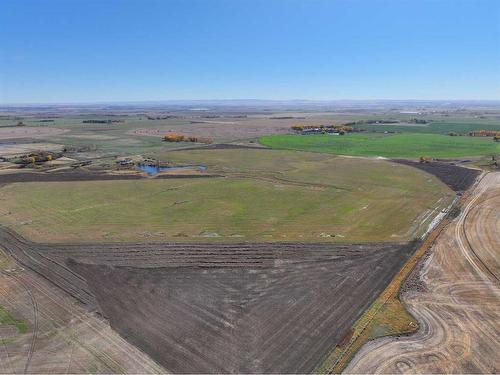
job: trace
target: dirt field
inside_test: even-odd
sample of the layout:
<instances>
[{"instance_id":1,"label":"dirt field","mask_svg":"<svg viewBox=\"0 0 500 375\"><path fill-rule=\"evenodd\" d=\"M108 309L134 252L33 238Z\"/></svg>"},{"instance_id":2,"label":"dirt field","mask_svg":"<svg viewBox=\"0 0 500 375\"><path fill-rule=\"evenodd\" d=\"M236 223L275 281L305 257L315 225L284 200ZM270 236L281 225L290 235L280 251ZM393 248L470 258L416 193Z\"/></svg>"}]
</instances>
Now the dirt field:
<instances>
[{"instance_id":1,"label":"dirt field","mask_svg":"<svg viewBox=\"0 0 500 375\"><path fill-rule=\"evenodd\" d=\"M33 127L21 126L19 127L0 127L0 140L8 139L33 138L41 138L59 135L67 132L70 130L51 127Z\"/></svg>"},{"instance_id":2,"label":"dirt field","mask_svg":"<svg viewBox=\"0 0 500 375\"><path fill-rule=\"evenodd\" d=\"M56 182L89 181L117 181L130 180L151 179L151 177L147 177L142 173L133 170L118 174L76 171L68 171L53 173L25 172L19 172L17 170L6 173L0 173L0 186L3 184L25 182ZM184 173L176 171L176 174L161 173L152 178L156 179L194 178L214 178L220 176L211 174L202 174L196 171L186 170Z\"/></svg>"},{"instance_id":3,"label":"dirt field","mask_svg":"<svg viewBox=\"0 0 500 375\"><path fill-rule=\"evenodd\" d=\"M419 282L403 293L402 298L409 309L419 320L421 328L417 334L407 337L376 340L368 344L357 354L345 372L352 373L497 373L500 369L500 343L498 339L500 332L498 323L500 318L499 260L500 242L498 235L500 231L500 173L490 173L484 177L460 215L440 236L420 271Z\"/></svg>"},{"instance_id":4,"label":"dirt field","mask_svg":"<svg viewBox=\"0 0 500 375\"><path fill-rule=\"evenodd\" d=\"M26 331L18 332L14 327L0 323L0 373L8 374L21 373L59 373L63 374L78 373L162 373L166 371L146 355L131 345L111 329L107 321L89 312L71 297L40 276L29 270L24 269L14 261L8 259L0 253L0 306L7 310L15 319L26 324Z\"/></svg>"},{"instance_id":5,"label":"dirt field","mask_svg":"<svg viewBox=\"0 0 500 375\"><path fill-rule=\"evenodd\" d=\"M414 161L399 159L393 161L410 166L420 169L437 177L452 189L458 192L467 190L474 182L481 172L480 170L466 168L447 163L439 162L421 163Z\"/></svg>"},{"instance_id":6,"label":"dirt field","mask_svg":"<svg viewBox=\"0 0 500 375\"><path fill-rule=\"evenodd\" d=\"M110 320L111 326L131 342L148 353L171 372L310 372L349 330L353 323L387 284L411 253L414 245L394 244L359 245L295 244L178 245L173 244L42 245L29 242L3 228L0 232L0 243L26 267L32 268L92 308L101 310Z\"/></svg>"},{"instance_id":7,"label":"dirt field","mask_svg":"<svg viewBox=\"0 0 500 375\"><path fill-rule=\"evenodd\" d=\"M160 137L169 132L178 132L187 135L200 135L220 141L234 141L240 139L256 138L263 135L276 134L285 134L291 132L290 127L295 124L312 125L318 126L325 123L325 119L319 118L295 119L247 118L241 119L222 119L219 121L209 121L194 119L189 123L176 124L134 129L129 132L130 135L151 136Z\"/></svg>"},{"instance_id":8,"label":"dirt field","mask_svg":"<svg viewBox=\"0 0 500 375\"><path fill-rule=\"evenodd\" d=\"M63 147L63 145L51 143L8 143L0 143L0 156L5 157L11 157L16 155L20 155L35 151L60 151Z\"/></svg>"}]
</instances>

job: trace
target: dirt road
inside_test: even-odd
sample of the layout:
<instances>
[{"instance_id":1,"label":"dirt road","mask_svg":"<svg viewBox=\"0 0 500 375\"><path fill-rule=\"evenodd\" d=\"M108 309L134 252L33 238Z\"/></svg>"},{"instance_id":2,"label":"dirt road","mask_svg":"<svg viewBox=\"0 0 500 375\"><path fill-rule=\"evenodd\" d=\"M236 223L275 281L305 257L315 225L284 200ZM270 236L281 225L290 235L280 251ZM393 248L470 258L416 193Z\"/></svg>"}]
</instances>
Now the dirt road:
<instances>
[{"instance_id":1,"label":"dirt road","mask_svg":"<svg viewBox=\"0 0 500 375\"><path fill-rule=\"evenodd\" d=\"M350 373L497 373L500 369L500 292L499 273L500 263L500 173L487 174L475 189L460 215L438 239L419 275L420 286L404 293L401 297L409 309L420 321L421 328L417 334L407 337L376 340L366 345L355 357L345 372Z\"/></svg>"}]
</instances>

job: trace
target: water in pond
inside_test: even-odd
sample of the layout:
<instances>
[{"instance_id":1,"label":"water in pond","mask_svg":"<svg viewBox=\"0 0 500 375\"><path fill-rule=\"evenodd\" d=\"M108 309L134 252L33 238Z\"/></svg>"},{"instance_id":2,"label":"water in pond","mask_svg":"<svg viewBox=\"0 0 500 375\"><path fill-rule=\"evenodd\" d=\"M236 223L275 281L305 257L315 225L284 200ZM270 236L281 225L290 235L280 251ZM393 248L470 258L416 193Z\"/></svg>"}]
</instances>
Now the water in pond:
<instances>
[{"instance_id":1,"label":"water in pond","mask_svg":"<svg viewBox=\"0 0 500 375\"><path fill-rule=\"evenodd\" d=\"M168 171L189 170L196 170L201 171L206 169L206 166L199 165L189 166L164 167L154 166L150 165L146 165L142 164L144 165L139 165L138 168L139 169L145 172L149 175L154 175L160 172Z\"/></svg>"}]
</instances>

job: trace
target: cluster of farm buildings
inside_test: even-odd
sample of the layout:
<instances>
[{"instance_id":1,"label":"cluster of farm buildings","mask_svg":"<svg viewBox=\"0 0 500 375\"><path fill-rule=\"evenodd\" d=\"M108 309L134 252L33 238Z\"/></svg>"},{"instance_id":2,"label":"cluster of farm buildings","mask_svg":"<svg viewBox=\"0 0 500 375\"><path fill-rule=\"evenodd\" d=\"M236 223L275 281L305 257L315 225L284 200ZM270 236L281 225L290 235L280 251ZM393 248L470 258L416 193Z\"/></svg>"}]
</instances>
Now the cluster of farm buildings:
<instances>
[{"instance_id":1,"label":"cluster of farm buildings","mask_svg":"<svg viewBox=\"0 0 500 375\"><path fill-rule=\"evenodd\" d=\"M327 125L311 126L295 125L290 128L296 133L305 135L310 134L322 134L343 135L352 132L359 132L363 130L355 128L345 125Z\"/></svg>"}]
</instances>

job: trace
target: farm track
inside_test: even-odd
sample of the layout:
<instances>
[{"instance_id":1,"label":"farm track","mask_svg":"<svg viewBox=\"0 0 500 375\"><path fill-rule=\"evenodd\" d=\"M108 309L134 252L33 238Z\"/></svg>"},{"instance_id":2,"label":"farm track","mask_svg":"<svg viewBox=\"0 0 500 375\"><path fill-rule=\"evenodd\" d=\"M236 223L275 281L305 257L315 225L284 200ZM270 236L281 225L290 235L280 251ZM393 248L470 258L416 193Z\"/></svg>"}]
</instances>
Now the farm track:
<instances>
[{"instance_id":1,"label":"farm track","mask_svg":"<svg viewBox=\"0 0 500 375\"><path fill-rule=\"evenodd\" d=\"M402 294L402 299L411 312L420 320L421 329L414 336L376 340L366 345L353 360L345 372L352 373L498 373L500 366L498 354L500 350L500 285L498 278L500 267L500 241L498 237L500 230L500 173L491 173L486 175L472 193L461 214L439 237L420 273L420 286L416 289L410 289Z\"/></svg>"},{"instance_id":2,"label":"farm track","mask_svg":"<svg viewBox=\"0 0 500 375\"><path fill-rule=\"evenodd\" d=\"M30 298L30 300L33 306L33 330L32 339L30 343L29 349L26 362L24 369L24 374L28 373L28 371L35 349L39 328L39 313L38 304L36 299L34 295L29 286L21 279L15 276L11 276L15 278L18 283L23 286Z\"/></svg>"},{"instance_id":3,"label":"farm track","mask_svg":"<svg viewBox=\"0 0 500 375\"><path fill-rule=\"evenodd\" d=\"M36 299L28 284L23 280L15 275L11 275L4 272L1 273L6 277L14 279L22 288L28 294L30 302L33 308L33 319L32 337L30 341L28 352L26 356L26 360L23 373L26 374L28 372L35 348L36 343L39 330L39 313L38 304ZM7 349L4 350L8 353ZM5 348L6 346L5 342L4 344Z\"/></svg>"},{"instance_id":4,"label":"farm track","mask_svg":"<svg viewBox=\"0 0 500 375\"><path fill-rule=\"evenodd\" d=\"M310 372L326 356L362 313L386 286L415 248L415 244L317 244L295 243L188 244L174 243L45 244L32 243L7 228L0 228L0 243L20 263L36 272L109 319L111 326L126 339L149 354L168 370L179 373L244 372Z\"/></svg>"}]
</instances>

